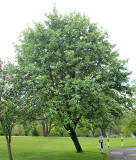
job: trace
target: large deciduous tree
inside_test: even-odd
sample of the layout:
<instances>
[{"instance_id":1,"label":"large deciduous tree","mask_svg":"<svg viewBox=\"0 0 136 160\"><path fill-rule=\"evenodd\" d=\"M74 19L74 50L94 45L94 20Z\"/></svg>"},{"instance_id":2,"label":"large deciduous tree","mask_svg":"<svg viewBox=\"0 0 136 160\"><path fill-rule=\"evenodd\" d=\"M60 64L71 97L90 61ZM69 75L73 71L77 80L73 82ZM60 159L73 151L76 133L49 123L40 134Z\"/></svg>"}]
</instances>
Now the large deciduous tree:
<instances>
[{"instance_id":1,"label":"large deciduous tree","mask_svg":"<svg viewBox=\"0 0 136 160\"><path fill-rule=\"evenodd\" d=\"M129 93L128 78L129 73L124 66L125 62L118 59L118 52L114 50L114 45L111 45L108 41L108 35L98 28L96 24L90 22L88 17L79 13L72 13L65 15L61 15L54 9L53 13L46 15L46 20L42 23L35 23L35 28L28 28L21 34L19 42L16 46L18 65L24 70L27 80L21 79L28 83L24 86L28 89L25 91L31 90L32 94L28 99L35 98L34 94L38 95L43 108L49 109L48 111L55 115L55 116L67 130L75 145L77 152L82 152L81 146L77 138L75 130L77 125L81 118L88 115L96 115L101 106L104 110L105 104L110 102L117 103L121 105L127 105L127 94ZM111 100L107 100L109 96ZM102 101L103 97L106 101ZM104 103L100 106L100 102ZM33 86L27 88L26 86Z\"/></svg>"}]
</instances>

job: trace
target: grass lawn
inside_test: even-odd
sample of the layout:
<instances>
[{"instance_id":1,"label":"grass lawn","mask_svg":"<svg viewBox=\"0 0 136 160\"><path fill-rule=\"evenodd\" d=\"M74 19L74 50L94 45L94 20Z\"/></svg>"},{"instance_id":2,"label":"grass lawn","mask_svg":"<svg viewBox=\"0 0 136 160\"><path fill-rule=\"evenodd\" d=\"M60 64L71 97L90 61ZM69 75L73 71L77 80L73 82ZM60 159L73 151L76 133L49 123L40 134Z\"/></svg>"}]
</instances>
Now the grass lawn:
<instances>
[{"instance_id":1,"label":"grass lawn","mask_svg":"<svg viewBox=\"0 0 136 160\"><path fill-rule=\"evenodd\" d=\"M13 156L14 160L108 160L108 158L107 153L108 149L106 145L106 139L104 139L104 154L101 154L100 151L98 142L98 138L79 138L79 140L81 144L84 151L83 153L76 153L75 147L74 147L73 143L70 138L66 137L13 137L12 140L12 146ZM7 148L6 144L5 137L1 136L0 139L0 160L8 160ZM120 143L120 139L118 138L111 138L110 141L110 149L113 148L121 148ZM125 139L124 140L124 147L132 147L136 146L136 139L131 138L127 138Z\"/></svg>"}]
</instances>

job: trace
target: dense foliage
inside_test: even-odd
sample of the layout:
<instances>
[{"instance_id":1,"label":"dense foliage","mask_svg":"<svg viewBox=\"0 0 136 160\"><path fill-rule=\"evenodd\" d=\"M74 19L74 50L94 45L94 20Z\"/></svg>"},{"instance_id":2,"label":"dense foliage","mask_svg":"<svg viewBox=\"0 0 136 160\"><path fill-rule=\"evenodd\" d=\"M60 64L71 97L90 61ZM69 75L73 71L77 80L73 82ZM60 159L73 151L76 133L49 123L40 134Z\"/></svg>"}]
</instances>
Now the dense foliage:
<instances>
[{"instance_id":1,"label":"dense foliage","mask_svg":"<svg viewBox=\"0 0 136 160\"><path fill-rule=\"evenodd\" d=\"M24 107L27 103L27 111L31 111L31 117L39 116L40 117L47 113L51 116L55 117L69 133L75 145L78 152L83 151L77 139L75 129L81 118L84 117L91 119L98 119L110 122L116 116L120 116L123 107L128 107L131 105L129 97L131 93L129 86L128 79L129 73L125 65L126 62L118 59L118 52L114 50L114 45L111 45L108 41L108 35L98 28L96 24L90 23L89 18L79 13L73 13L66 15L60 15L54 8L54 12L46 16L46 20L42 23L35 23L35 28L28 28L21 34L19 43L16 47L18 65L16 74L18 75L18 88L20 84L21 91L19 93L23 95Z\"/></svg>"}]
</instances>

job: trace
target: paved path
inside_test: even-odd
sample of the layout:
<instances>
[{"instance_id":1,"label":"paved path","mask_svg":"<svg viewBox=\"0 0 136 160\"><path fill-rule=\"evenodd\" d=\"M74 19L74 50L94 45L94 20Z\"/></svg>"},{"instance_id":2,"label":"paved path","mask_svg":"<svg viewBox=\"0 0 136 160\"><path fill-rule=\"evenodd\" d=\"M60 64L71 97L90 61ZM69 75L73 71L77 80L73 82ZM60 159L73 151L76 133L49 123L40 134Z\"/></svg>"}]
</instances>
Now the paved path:
<instances>
[{"instance_id":1,"label":"paved path","mask_svg":"<svg viewBox=\"0 0 136 160\"><path fill-rule=\"evenodd\" d=\"M114 149L109 151L109 155L110 159L108 160L136 160L136 147L134 148L128 148Z\"/></svg>"}]
</instances>

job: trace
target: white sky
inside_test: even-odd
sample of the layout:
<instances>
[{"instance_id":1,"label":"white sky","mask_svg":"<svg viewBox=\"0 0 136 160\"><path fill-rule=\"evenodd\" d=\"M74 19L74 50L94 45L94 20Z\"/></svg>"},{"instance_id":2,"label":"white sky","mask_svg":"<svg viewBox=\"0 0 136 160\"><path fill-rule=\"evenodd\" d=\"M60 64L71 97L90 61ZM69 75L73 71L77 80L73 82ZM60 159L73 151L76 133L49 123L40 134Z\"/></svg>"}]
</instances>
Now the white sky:
<instances>
[{"instance_id":1,"label":"white sky","mask_svg":"<svg viewBox=\"0 0 136 160\"><path fill-rule=\"evenodd\" d=\"M53 10L52 9L55 2L57 9L60 13L68 12L76 10L89 16L92 22L96 22L105 29L107 30L110 36L110 42L117 44L117 47L120 51L120 57L129 59L128 67L133 73L131 77L132 79L136 79L136 70L135 66L136 60L136 6L136 0L1 0L0 3L0 58L4 59L8 58L13 60L15 55L13 46L13 42L17 42L19 34L24 29L32 24L33 20L38 22L44 18L44 13L47 13Z\"/></svg>"}]
</instances>

